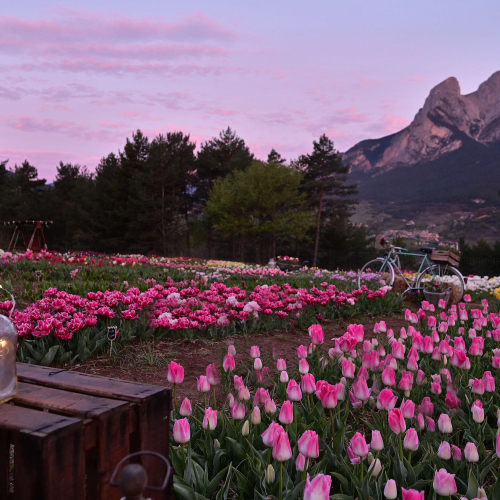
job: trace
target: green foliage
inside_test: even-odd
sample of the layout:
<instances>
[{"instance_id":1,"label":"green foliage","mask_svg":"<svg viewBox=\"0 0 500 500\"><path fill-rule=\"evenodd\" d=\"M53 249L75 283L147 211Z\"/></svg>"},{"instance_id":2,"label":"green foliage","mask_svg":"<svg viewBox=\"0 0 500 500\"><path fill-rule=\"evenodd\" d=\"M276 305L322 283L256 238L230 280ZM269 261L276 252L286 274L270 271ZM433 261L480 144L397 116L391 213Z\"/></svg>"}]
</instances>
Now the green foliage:
<instances>
[{"instance_id":1,"label":"green foliage","mask_svg":"<svg viewBox=\"0 0 500 500\"><path fill-rule=\"evenodd\" d=\"M243 171L239 170L232 173L223 179L218 179L215 183L207 203L207 212L211 219L215 221L215 227L228 236L249 236L260 243L271 241L271 256L275 256L276 239L289 235L301 240L313 223L312 214L305 209L305 197L300 191L303 174L297 170L279 164L254 161L250 167ZM257 258L259 259L261 247L257 247Z\"/></svg>"}]
</instances>

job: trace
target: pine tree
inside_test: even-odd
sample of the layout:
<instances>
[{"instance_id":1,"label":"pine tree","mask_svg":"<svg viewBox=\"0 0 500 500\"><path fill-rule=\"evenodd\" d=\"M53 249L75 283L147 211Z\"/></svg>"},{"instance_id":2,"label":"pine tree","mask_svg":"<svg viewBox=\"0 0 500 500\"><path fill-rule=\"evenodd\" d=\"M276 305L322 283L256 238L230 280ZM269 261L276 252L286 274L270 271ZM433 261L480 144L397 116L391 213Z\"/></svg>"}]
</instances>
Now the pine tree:
<instances>
[{"instance_id":1,"label":"pine tree","mask_svg":"<svg viewBox=\"0 0 500 500\"><path fill-rule=\"evenodd\" d=\"M317 217L316 221L315 242L313 258L313 267L317 265L317 260L321 229L325 219L330 215L343 213L346 218L349 214L349 206L355 203L351 196L357 193L357 186L353 184L347 184L347 175L349 171L349 166L343 164L341 155L334 147L333 143L324 133L318 140L313 142L313 153L299 157L299 163L305 173L305 189L316 209Z\"/></svg>"},{"instance_id":2,"label":"pine tree","mask_svg":"<svg viewBox=\"0 0 500 500\"><path fill-rule=\"evenodd\" d=\"M267 163L285 164L286 163L286 159L284 158L273 148L268 155Z\"/></svg>"}]
</instances>

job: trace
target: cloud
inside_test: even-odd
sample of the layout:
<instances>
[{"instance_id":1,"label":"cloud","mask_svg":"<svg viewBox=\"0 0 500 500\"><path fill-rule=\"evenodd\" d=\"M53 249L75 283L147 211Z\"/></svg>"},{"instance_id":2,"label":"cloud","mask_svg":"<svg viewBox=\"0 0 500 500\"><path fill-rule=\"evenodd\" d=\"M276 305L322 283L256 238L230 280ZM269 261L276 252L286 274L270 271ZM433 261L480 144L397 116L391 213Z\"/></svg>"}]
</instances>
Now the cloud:
<instances>
[{"instance_id":1,"label":"cloud","mask_svg":"<svg viewBox=\"0 0 500 500\"><path fill-rule=\"evenodd\" d=\"M336 123L342 124L351 123L364 123L369 121L367 116L359 113L356 107L350 107L343 109L338 109L335 111L336 115L331 119Z\"/></svg>"},{"instance_id":2,"label":"cloud","mask_svg":"<svg viewBox=\"0 0 500 500\"><path fill-rule=\"evenodd\" d=\"M242 70L232 67L225 61L232 52L232 46L239 38L238 33L224 26L215 20L201 13L194 13L176 20L126 17L122 15L69 9L58 9L56 15L49 19L25 19L0 15L0 52L4 57L4 69L35 72L60 71L73 73L101 74L118 76L126 73L138 75L155 74L161 77L184 75L207 76ZM213 60L222 61L213 64Z\"/></svg>"},{"instance_id":3,"label":"cloud","mask_svg":"<svg viewBox=\"0 0 500 500\"><path fill-rule=\"evenodd\" d=\"M69 121L49 119L40 119L26 115L17 115L13 116L1 116L0 119L4 122L6 126L17 131L32 133L37 133L60 134L66 136L82 139L86 141L109 142L115 142L117 138L123 136L123 131L119 134L100 129L94 129Z\"/></svg>"},{"instance_id":4,"label":"cloud","mask_svg":"<svg viewBox=\"0 0 500 500\"><path fill-rule=\"evenodd\" d=\"M379 134L380 136L392 134L400 131L410 124L410 120L403 117L391 114L385 114L378 123L374 123L366 128L367 131L372 133Z\"/></svg>"},{"instance_id":5,"label":"cloud","mask_svg":"<svg viewBox=\"0 0 500 500\"><path fill-rule=\"evenodd\" d=\"M426 80L422 77L414 77L410 78L410 81L415 82L419 81L423 81Z\"/></svg>"}]
</instances>

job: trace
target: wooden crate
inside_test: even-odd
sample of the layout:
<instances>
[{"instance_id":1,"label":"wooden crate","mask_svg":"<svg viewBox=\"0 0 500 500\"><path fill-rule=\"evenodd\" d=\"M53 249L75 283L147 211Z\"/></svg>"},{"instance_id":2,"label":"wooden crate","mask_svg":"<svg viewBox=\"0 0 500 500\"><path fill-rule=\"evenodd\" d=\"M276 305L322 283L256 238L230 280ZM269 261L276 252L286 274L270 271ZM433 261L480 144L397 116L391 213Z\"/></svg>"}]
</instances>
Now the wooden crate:
<instances>
[{"instance_id":1,"label":"wooden crate","mask_svg":"<svg viewBox=\"0 0 500 500\"><path fill-rule=\"evenodd\" d=\"M433 250L431 256L431 260L437 262L445 262L450 264L454 266L458 266L460 262L460 256L450 251L437 250Z\"/></svg>"},{"instance_id":2,"label":"wooden crate","mask_svg":"<svg viewBox=\"0 0 500 500\"><path fill-rule=\"evenodd\" d=\"M119 500L121 496L118 489L109 485L109 480L116 464L125 456L136 451L155 451L169 458L169 414L171 410L171 391L165 388L76 372L18 363L17 368L20 389L19 394L13 401L18 410L29 411L35 423L38 415L63 415L79 423L82 438L79 463L86 477L83 487L86 500ZM148 471L150 485L162 484L165 472L163 464L147 456L141 462ZM152 492L147 494L153 500L172 498L171 485L166 492ZM36 500L57 500L72 497L66 496L35 496ZM11 500L26 500L15 493Z\"/></svg>"}]
</instances>

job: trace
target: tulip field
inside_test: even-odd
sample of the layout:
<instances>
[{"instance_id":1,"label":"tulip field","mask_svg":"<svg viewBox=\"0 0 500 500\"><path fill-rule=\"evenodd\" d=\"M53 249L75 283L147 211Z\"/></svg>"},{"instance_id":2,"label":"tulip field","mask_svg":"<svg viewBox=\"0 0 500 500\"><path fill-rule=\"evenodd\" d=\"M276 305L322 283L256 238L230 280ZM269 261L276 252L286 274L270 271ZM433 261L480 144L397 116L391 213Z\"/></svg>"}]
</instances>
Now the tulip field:
<instances>
[{"instance_id":1,"label":"tulip field","mask_svg":"<svg viewBox=\"0 0 500 500\"><path fill-rule=\"evenodd\" d=\"M0 312L11 317L19 332L18 359L23 362L84 368L95 359L116 359L129 347L168 340L171 351L164 370L175 399L171 423L171 461L175 471L174 492L177 499L336 500L400 499L409 500L456 498L500 500L500 397L496 390L500 383L500 278L468 277L463 303L435 306L419 299L407 303L389 287L357 289L357 271L331 271L304 268L286 272L242 263L134 255L105 255L88 252L62 254L51 252L12 254L0 251ZM202 340L225 348L208 362L186 370L172 347L177 340L193 346ZM280 356L258 332L309 338L292 353ZM114 325L118 337L110 344L106 331ZM243 350L238 335L253 347ZM184 390L196 376L196 389Z\"/></svg>"},{"instance_id":2,"label":"tulip field","mask_svg":"<svg viewBox=\"0 0 500 500\"><path fill-rule=\"evenodd\" d=\"M500 499L500 398L496 390L500 379L500 321L498 301L483 300L480 308L467 307L466 302L437 311L425 301L416 314L408 312L409 324L395 333L385 322L376 323L374 332L365 332L363 325L352 323L343 336L326 340L322 327L316 323L309 327L310 345L298 347L295 361L276 359L275 376L262 364L259 346L252 347L239 366L235 363L236 350L231 345L220 366L212 363L198 379L198 389L204 398L204 404L193 407L188 397L176 405L172 427L172 460L175 470L174 489L178 499L231 498L326 500L401 499L406 500L447 498ZM168 368L169 381L176 387L184 381L184 368L173 361ZM224 403L215 401L214 387L222 384L228 395Z\"/></svg>"}]
</instances>

